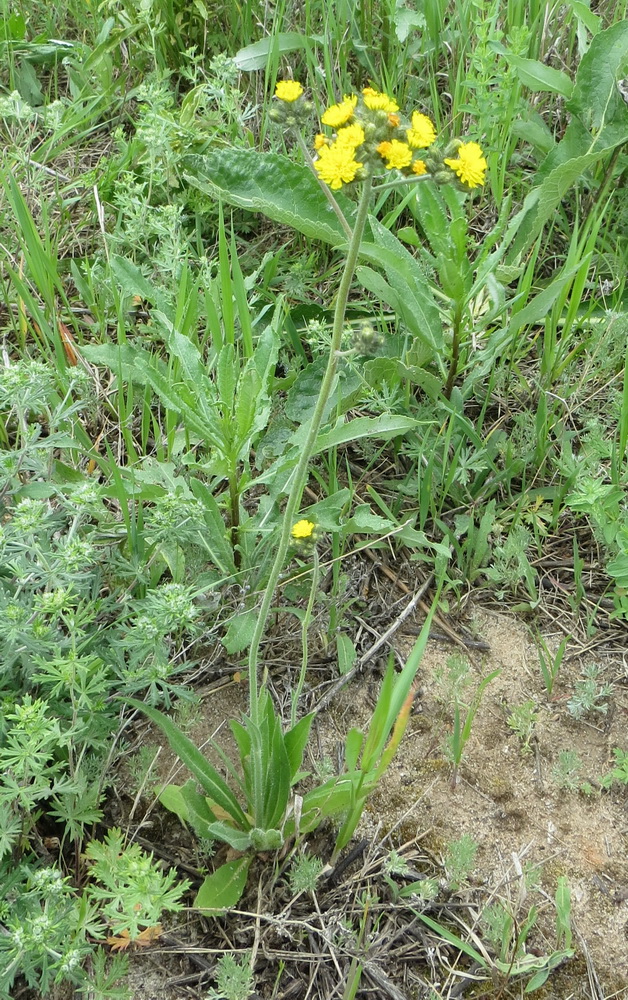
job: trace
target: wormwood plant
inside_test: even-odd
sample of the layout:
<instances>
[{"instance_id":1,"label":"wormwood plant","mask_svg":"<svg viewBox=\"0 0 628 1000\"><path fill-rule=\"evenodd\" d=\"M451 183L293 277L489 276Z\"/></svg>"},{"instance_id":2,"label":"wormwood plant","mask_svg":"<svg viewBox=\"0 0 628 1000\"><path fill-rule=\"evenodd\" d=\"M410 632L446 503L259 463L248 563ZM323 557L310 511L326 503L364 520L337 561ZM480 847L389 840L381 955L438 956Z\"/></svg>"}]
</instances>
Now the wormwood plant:
<instances>
[{"instance_id":1,"label":"wormwood plant","mask_svg":"<svg viewBox=\"0 0 628 1000\"><path fill-rule=\"evenodd\" d=\"M428 633L430 616L402 673L397 678L390 662L367 734L353 728L346 739L344 773L306 793L295 809L291 789L298 780L312 717L307 715L285 732L259 672L259 650L290 544L311 540L317 525L307 518L297 518L312 458L324 443L335 444L334 434L320 435L337 375L348 300L359 255L377 262L388 260L392 271L406 269L406 286L422 296L409 253L368 214L375 180L380 176L382 184L429 181L469 191L483 183L486 162L477 143L457 140L440 149L431 120L416 110L407 118L392 97L369 87L326 108L321 120L327 131L316 135L314 160L306 153L311 174L279 159L250 154L246 171L263 195L256 206L273 217L272 200L287 183L298 216L316 213L316 225L332 229L345 257L337 293L326 365L311 416L297 433L298 454L291 454L275 472L286 477L278 542L251 637L249 652L249 715L230 725L238 747L241 775L223 754L229 777L225 781L185 735L161 713L131 701L162 728L173 748L201 784L203 795L197 791L195 781L162 790L161 800L202 836L219 838L242 852L278 849L287 837L310 832L325 816L345 814L336 842L336 852L348 843L360 818L367 797L389 765L407 724L412 700L412 685ZM197 898L197 905L211 909L236 901L242 891L251 854L208 877ZM277 84L273 119L296 133L312 109L299 82L286 80ZM338 202L334 193L354 184L359 190L357 205L349 201ZM367 227L377 235L378 245L363 241ZM223 439L228 435L228 412L222 409ZM423 336L431 341L435 334L428 323ZM229 154L221 159L223 170L229 170ZM198 378L208 381L194 360ZM229 352L229 372L237 354ZM232 526L238 506L232 505Z\"/></svg>"}]
</instances>

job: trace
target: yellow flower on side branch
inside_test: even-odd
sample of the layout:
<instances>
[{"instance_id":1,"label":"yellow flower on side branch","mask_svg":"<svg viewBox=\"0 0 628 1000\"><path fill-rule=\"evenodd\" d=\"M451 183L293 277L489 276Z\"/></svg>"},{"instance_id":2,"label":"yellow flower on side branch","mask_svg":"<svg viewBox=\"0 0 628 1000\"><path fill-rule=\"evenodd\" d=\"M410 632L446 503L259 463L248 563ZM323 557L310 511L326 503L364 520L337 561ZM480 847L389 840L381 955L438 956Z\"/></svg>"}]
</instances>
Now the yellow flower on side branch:
<instances>
[{"instance_id":1,"label":"yellow flower on side branch","mask_svg":"<svg viewBox=\"0 0 628 1000\"><path fill-rule=\"evenodd\" d=\"M382 111L389 113L394 113L398 111L399 107L396 102L385 93L379 92L370 87L362 90L364 104L369 110Z\"/></svg>"},{"instance_id":2,"label":"yellow flower on side branch","mask_svg":"<svg viewBox=\"0 0 628 1000\"><path fill-rule=\"evenodd\" d=\"M417 112L413 112L412 117L412 127L406 131L407 140L409 145L413 148L418 149L424 149L432 145L436 138L436 134L434 126L432 122L427 116Z\"/></svg>"},{"instance_id":3,"label":"yellow flower on side branch","mask_svg":"<svg viewBox=\"0 0 628 1000\"><path fill-rule=\"evenodd\" d=\"M338 129L336 143L348 147L355 149L364 143L365 139L365 133L363 127L358 124L353 124Z\"/></svg>"},{"instance_id":4,"label":"yellow flower on side branch","mask_svg":"<svg viewBox=\"0 0 628 1000\"><path fill-rule=\"evenodd\" d=\"M468 142L460 145L457 151L457 158L446 158L443 162L455 172L459 180L469 188L474 188L484 184L484 177L487 167L487 162L479 145L474 142Z\"/></svg>"},{"instance_id":5,"label":"yellow flower on side branch","mask_svg":"<svg viewBox=\"0 0 628 1000\"><path fill-rule=\"evenodd\" d=\"M297 541L311 538L314 533L316 525L312 522L306 519L302 519L294 524L291 530L291 535L294 540Z\"/></svg>"},{"instance_id":6,"label":"yellow flower on side branch","mask_svg":"<svg viewBox=\"0 0 628 1000\"><path fill-rule=\"evenodd\" d=\"M357 101L357 95L346 96L342 102L331 106L325 111L321 118L322 123L333 128L338 128L350 121L353 116Z\"/></svg>"},{"instance_id":7,"label":"yellow flower on side branch","mask_svg":"<svg viewBox=\"0 0 628 1000\"><path fill-rule=\"evenodd\" d=\"M336 142L326 146L324 144L319 150L319 157L314 163L314 168L321 179L333 190L339 190L345 184L352 182L364 164L355 160L355 149L352 145Z\"/></svg>"},{"instance_id":8,"label":"yellow flower on side branch","mask_svg":"<svg viewBox=\"0 0 628 1000\"><path fill-rule=\"evenodd\" d=\"M285 80L277 82L275 92L275 97L283 101L291 103L297 100L303 93L303 87L299 81Z\"/></svg>"},{"instance_id":9,"label":"yellow flower on side branch","mask_svg":"<svg viewBox=\"0 0 628 1000\"><path fill-rule=\"evenodd\" d=\"M377 147L377 151L386 162L386 169L402 169L409 166L412 161L412 151L408 145L396 139L392 139L394 140L381 142Z\"/></svg>"}]
</instances>

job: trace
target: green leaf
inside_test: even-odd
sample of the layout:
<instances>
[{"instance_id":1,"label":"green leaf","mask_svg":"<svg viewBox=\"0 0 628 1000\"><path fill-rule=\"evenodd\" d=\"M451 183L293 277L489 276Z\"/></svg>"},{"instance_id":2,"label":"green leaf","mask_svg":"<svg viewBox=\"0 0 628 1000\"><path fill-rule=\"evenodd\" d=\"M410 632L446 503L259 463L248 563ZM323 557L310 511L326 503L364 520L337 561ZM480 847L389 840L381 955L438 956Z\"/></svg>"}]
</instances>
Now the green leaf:
<instances>
[{"instance_id":1,"label":"green leaf","mask_svg":"<svg viewBox=\"0 0 628 1000\"><path fill-rule=\"evenodd\" d=\"M227 652L231 654L235 654L241 652L249 647L251 642L258 616L258 610L254 608L240 613L234 616L229 622L225 636L221 641Z\"/></svg>"},{"instance_id":2,"label":"green leaf","mask_svg":"<svg viewBox=\"0 0 628 1000\"><path fill-rule=\"evenodd\" d=\"M505 263L512 264L531 246L570 188L586 170L608 155L618 146L628 142L628 107L617 90L617 81L628 61L628 21L624 20L597 34L592 40L589 48L580 61L572 96L567 105L572 119L562 139L549 154L537 173L540 180L539 186L527 195L522 209L510 223L505 239L507 245L513 240Z\"/></svg>"},{"instance_id":3,"label":"green leaf","mask_svg":"<svg viewBox=\"0 0 628 1000\"><path fill-rule=\"evenodd\" d=\"M171 375L164 372L156 359L147 360L141 356L136 359L136 368L150 384L163 404L174 412L179 413L189 431L198 436L205 446L212 444L220 453L224 452L224 444L216 416L209 408L209 402L202 399L195 399L185 384L174 385Z\"/></svg>"},{"instance_id":4,"label":"green leaf","mask_svg":"<svg viewBox=\"0 0 628 1000\"><path fill-rule=\"evenodd\" d=\"M623 130L628 122L628 107L617 91L617 78L625 74L628 63L628 20L624 19L596 35L592 40L588 50L583 56L578 67L573 95L567 106L568 111L582 120L591 130L594 138L617 123ZM603 135L600 135L601 143L606 145Z\"/></svg>"},{"instance_id":5,"label":"green leaf","mask_svg":"<svg viewBox=\"0 0 628 1000\"><path fill-rule=\"evenodd\" d=\"M308 507L303 513L304 518L312 521L324 531L338 531L341 526L341 518L344 512L349 509L352 497L351 491L348 487L344 488L326 497L322 500Z\"/></svg>"},{"instance_id":6,"label":"green leaf","mask_svg":"<svg viewBox=\"0 0 628 1000\"><path fill-rule=\"evenodd\" d=\"M603 26L603 18L591 11L589 5L592 0L566 0L567 5L572 8L577 17L583 24L591 34L595 36Z\"/></svg>"},{"instance_id":7,"label":"green leaf","mask_svg":"<svg viewBox=\"0 0 628 1000\"><path fill-rule=\"evenodd\" d=\"M558 946L562 948L570 949L572 940L571 921L571 894L567 878L564 876L559 876L557 884L557 888L555 896L556 914L556 930Z\"/></svg>"},{"instance_id":8,"label":"green leaf","mask_svg":"<svg viewBox=\"0 0 628 1000\"><path fill-rule=\"evenodd\" d=\"M396 526L390 520L374 513L368 504L360 504L355 510L352 516L348 519L343 527L345 534L350 532L371 534L373 533L382 534L391 530Z\"/></svg>"},{"instance_id":9,"label":"green leaf","mask_svg":"<svg viewBox=\"0 0 628 1000\"><path fill-rule=\"evenodd\" d=\"M248 872L252 857L244 857L224 864L205 879L199 890L194 903L195 907L215 915L235 906L239 901L245 889Z\"/></svg>"},{"instance_id":10,"label":"green leaf","mask_svg":"<svg viewBox=\"0 0 628 1000\"><path fill-rule=\"evenodd\" d=\"M385 440L404 434L418 426L419 422L414 418L391 414L385 414L377 417L359 417L349 421L340 420L334 429L318 436L313 454L318 454L336 446L364 438L377 438Z\"/></svg>"},{"instance_id":11,"label":"green leaf","mask_svg":"<svg viewBox=\"0 0 628 1000\"><path fill-rule=\"evenodd\" d=\"M485 970L487 966L486 959L469 944L440 924L425 914L417 911L414 911L419 918L436 933L469 957L475 961Z\"/></svg>"},{"instance_id":12,"label":"green leaf","mask_svg":"<svg viewBox=\"0 0 628 1000\"><path fill-rule=\"evenodd\" d=\"M557 93L566 98L571 97L573 90L573 82L566 73L546 65L537 60L524 58L504 50L502 54L515 69L522 84L533 92L548 92Z\"/></svg>"},{"instance_id":13,"label":"green leaf","mask_svg":"<svg viewBox=\"0 0 628 1000\"><path fill-rule=\"evenodd\" d=\"M350 671L355 663L357 658L357 652L354 644L350 637L343 633L336 634L336 646L337 652L338 668L340 675L344 675ZM347 765L350 770L351 768Z\"/></svg>"},{"instance_id":14,"label":"green leaf","mask_svg":"<svg viewBox=\"0 0 628 1000\"><path fill-rule=\"evenodd\" d=\"M287 755L290 767L291 780L293 781L301 766L305 747L308 741L312 722L315 713L310 713L299 720L292 729L288 730L284 736L284 741Z\"/></svg>"},{"instance_id":15,"label":"green leaf","mask_svg":"<svg viewBox=\"0 0 628 1000\"><path fill-rule=\"evenodd\" d=\"M360 730L356 728L352 728L347 735L345 743L345 768L350 772L356 769L361 749L364 743L364 733Z\"/></svg>"},{"instance_id":16,"label":"green leaf","mask_svg":"<svg viewBox=\"0 0 628 1000\"><path fill-rule=\"evenodd\" d=\"M158 796L160 803L170 811L177 815L182 822L191 826L198 837L208 837L208 827L210 823L215 822L216 818L211 811L206 798L196 791L194 782L192 779L183 786L172 784L166 785L160 792Z\"/></svg>"},{"instance_id":17,"label":"green leaf","mask_svg":"<svg viewBox=\"0 0 628 1000\"><path fill-rule=\"evenodd\" d=\"M315 37L296 32L278 32L240 49L233 58L233 62L241 72L249 72L266 68L270 53L283 54L309 48L316 40Z\"/></svg>"},{"instance_id":18,"label":"green leaf","mask_svg":"<svg viewBox=\"0 0 628 1000\"><path fill-rule=\"evenodd\" d=\"M110 260L111 269L124 294L131 298L139 296L158 308L166 316L171 318L172 312L168 301L162 290L148 279L137 265L130 260L121 256L113 255Z\"/></svg>"},{"instance_id":19,"label":"green leaf","mask_svg":"<svg viewBox=\"0 0 628 1000\"><path fill-rule=\"evenodd\" d=\"M218 355L216 366L216 378L220 400L224 408L230 413L236 396L236 389L239 371L239 363L236 357L234 344L226 343L221 349Z\"/></svg>"},{"instance_id":20,"label":"green leaf","mask_svg":"<svg viewBox=\"0 0 628 1000\"><path fill-rule=\"evenodd\" d=\"M237 823L246 829L250 826L246 816L229 787L217 771L206 759L191 740L163 713L133 698L125 698L125 702L142 712L163 731L173 751L198 780L208 797L227 812Z\"/></svg>"},{"instance_id":21,"label":"green leaf","mask_svg":"<svg viewBox=\"0 0 628 1000\"><path fill-rule=\"evenodd\" d=\"M434 354L440 355L443 348L443 333L441 317L428 282L420 265L399 240L373 217L369 217L376 244L366 242L361 245L360 256L367 259L375 266L384 270L396 302L395 308L412 334L427 345Z\"/></svg>"},{"instance_id":22,"label":"green leaf","mask_svg":"<svg viewBox=\"0 0 628 1000\"><path fill-rule=\"evenodd\" d=\"M339 246L347 243L347 236L319 186L317 179L307 167L298 165L286 157L271 153L260 153L254 150L223 149L203 155L189 155L183 161L186 181L216 199L253 212L260 212L275 221L292 228L311 238ZM350 224L355 212L355 204L340 194L336 198Z\"/></svg>"},{"instance_id":23,"label":"green leaf","mask_svg":"<svg viewBox=\"0 0 628 1000\"><path fill-rule=\"evenodd\" d=\"M581 259L577 265L569 269L557 278L551 281L549 285L527 303L525 307L514 314L508 328L509 334L513 335L523 327L542 321L550 311L552 306L564 289L571 281L573 277L582 266Z\"/></svg>"},{"instance_id":24,"label":"green leaf","mask_svg":"<svg viewBox=\"0 0 628 1000\"><path fill-rule=\"evenodd\" d=\"M225 576L232 576L236 571L233 550L229 542L226 526L219 507L211 492L205 483L195 478L190 478L190 488L195 497L203 502L204 512L204 518L208 531L202 536L202 543L214 563Z\"/></svg>"}]
</instances>

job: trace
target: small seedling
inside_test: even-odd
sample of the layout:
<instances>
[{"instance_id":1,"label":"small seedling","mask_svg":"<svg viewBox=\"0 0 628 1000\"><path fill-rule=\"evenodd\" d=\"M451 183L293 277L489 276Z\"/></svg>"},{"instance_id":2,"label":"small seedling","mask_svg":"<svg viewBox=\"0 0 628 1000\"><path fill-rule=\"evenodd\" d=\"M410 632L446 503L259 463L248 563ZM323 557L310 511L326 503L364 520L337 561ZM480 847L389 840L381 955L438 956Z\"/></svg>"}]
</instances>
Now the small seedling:
<instances>
[{"instance_id":1,"label":"small seedling","mask_svg":"<svg viewBox=\"0 0 628 1000\"><path fill-rule=\"evenodd\" d=\"M244 955L241 961L232 953L227 952L217 960L215 975L218 988L210 990L206 995L205 1000L247 1000L254 991L254 977L250 967L248 955Z\"/></svg>"},{"instance_id":2,"label":"small seedling","mask_svg":"<svg viewBox=\"0 0 628 1000\"><path fill-rule=\"evenodd\" d=\"M320 858L314 855L306 854L300 854L294 861L288 875L291 891L295 896L303 892L314 892L317 886L318 880L323 870L324 865Z\"/></svg>"},{"instance_id":3,"label":"small seedling","mask_svg":"<svg viewBox=\"0 0 628 1000\"><path fill-rule=\"evenodd\" d=\"M482 697L487 686L500 672L499 669L492 672L480 681L470 705L463 705L456 696L453 711L453 728L447 740L446 750L453 764L451 783L452 790L456 787L459 768L465 747L471 735L474 720L481 703Z\"/></svg>"},{"instance_id":4,"label":"small seedling","mask_svg":"<svg viewBox=\"0 0 628 1000\"><path fill-rule=\"evenodd\" d=\"M579 776L582 769L582 762L580 757L576 751L572 750L566 750L559 753L557 762L552 769L552 776L559 788L569 791L575 792L579 790L580 785L579 780Z\"/></svg>"},{"instance_id":5,"label":"small seedling","mask_svg":"<svg viewBox=\"0 0 628 1000\"><path fill-rule=\"evenodd\" d=\"M446 874L451 888L455 891L464 882L474 867L478 844L467 833L461 837L449 843L443 862Z\"/></svg>"},{"instance_id":6,"label":"small seedling","mask_svg":"<svg viewBox=\"0 0 628 1000\"><path fill-rule=\"evenodd\" d=\"M620 748L615 748L613 752L615 759L615 765L609 773L601 779L601 783L604 788L609 788L616 780L625 786L628 786L628 751L621 750Z\"/></svg>"},{"instance_id":7,"label":"small seedling","mask_svg":"<svg viewBox=\"0 0 628 1000\"><path fill-rule=\"evenodd\" d=\"M540 635L536 636L537 649L539 660L539 664L547 694L551 697L556 679L562 663L564 656L568 639L568 635L564 637L555 654L551 654L545 641Z\"/></svg>"},{"instance_id":8,"label":"small seedling","mask_svg":"<svg viewBox=\"0 0 628 1000\"><path fill-rule=\"evenodd\" d=\"M579 720L585 716L595 712L602 714L606 714L608 707L606 701L612 692L612 685L600 684L600 675L603 669L600 664L589 664L584 670L581 679L576 682L574 694L567 703L568 710L574 719Z\"/></svg>"},{"instance_id":9,"label":"small seedling","mask_svg":"<svg viewBox=\"0 0 628 1000\"><path fill-rule=\"evenodd\" d=\"M514 708L507 720L509 727L514 731L521 742L521 752L523 756L532 753L531 742L535 735L535 729L538 718L538 714L535 710L535 704L533 700L528 700L521 705Z\"/></svg>"}]
</instances>

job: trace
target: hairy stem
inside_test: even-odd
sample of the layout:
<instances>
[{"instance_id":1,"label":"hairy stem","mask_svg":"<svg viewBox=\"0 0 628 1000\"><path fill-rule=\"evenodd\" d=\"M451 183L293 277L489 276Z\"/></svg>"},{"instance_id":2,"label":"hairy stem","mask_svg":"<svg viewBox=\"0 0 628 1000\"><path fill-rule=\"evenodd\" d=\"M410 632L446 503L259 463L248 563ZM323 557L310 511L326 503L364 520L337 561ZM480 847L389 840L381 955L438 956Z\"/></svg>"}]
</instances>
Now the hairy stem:
<instances>
[{"instance_id":1,"label":"hairy stem","mask_svg":"<svg viewBox=\"0 0 628 1000\"><path fill-rule=\"evenodd\" d=\"M364 182L353 231L349 242L345 264L336 300L331 342L327 364L320 388L318 397L298 463L294 471L284 513L281 533L276 554L271 568L250 647L248 663L249 674L250 716L253 722L257 722L258 708L258 659L260 643L265 631L278 580L284 565L291 539L291 531L306 483L310 460L320 428L335 376L349 294L367 218L372 183L370 176Z\"/></svg>"}]
</instances>

